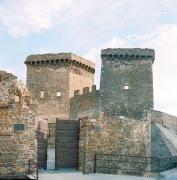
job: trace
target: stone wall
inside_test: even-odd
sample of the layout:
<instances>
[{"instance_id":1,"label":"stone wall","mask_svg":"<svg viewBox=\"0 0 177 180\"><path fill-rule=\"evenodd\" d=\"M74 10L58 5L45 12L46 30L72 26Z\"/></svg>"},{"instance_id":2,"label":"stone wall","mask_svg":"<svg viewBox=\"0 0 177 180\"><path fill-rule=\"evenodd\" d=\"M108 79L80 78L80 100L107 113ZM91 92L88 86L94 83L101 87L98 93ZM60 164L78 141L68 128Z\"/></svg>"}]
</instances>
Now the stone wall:
<instances>
[{"instance_id":1,"label":"stone wall","mask_svg":"<svg viewBox=\"0 0 177 180\"><path fill-rule=\"evenodd\" d=\"M149 115L149 120L145 121L132 119L128 119L124 118L125 119L117 118L110 118L102 114L99 118L95 119L91 119L85 118L82 119L80 125L80 136L79 147L80 161L79 168L85 173L89 173L93 172L94 166L94 157L95 153L99 155L100 154L114 154L123 155L130 156L128 155L135 156L150 156L150 152L151 130L151 118ZM117 162L123 170L124 167L135 168L133 167L141 164L129 164L121 163ZM116 166L116 164L111 164L116 162L110 161L110 167L112 165ZM99 162L100 164L106 166L105 162ZM147 165L143 167L144 169L149 168ZM102 169L101 172L106 171ZM121 171L116 173L122 173Z\"/></svg>"},{"instance_id":2,"label":"stone wall","mask_svg":"<svg viewBox=\"0 0 177 180\"><path fill-rule=\"evenodd\" d=\"M27 57L25 62L27 66L27 86L32 94L34 101L34 106L35 104L34 110L36 115L41 116L45 116L49 119L49 123L55 123L57 117L61 119L70 119L70 98L74 96L74 90L82 90L86 86L90 87L93 85L95 68L94 70L94 64L85 59L71 53L60 53L58 54L52 54L34 55Z\"/></svg>"},{"instance_id":3,"label":"stone wall","mask_svg":"<svg viewBox=\"0 0 177 180\"><path fill-rule=\"evenodd\" d=\"M96 86L94 85L93 84L92 88L87 87L83 88L83 91L76 90L74 93L74 97L70 99L72 100L70 102L71 104L71 119L79 119L85 117L95 118L99 116L100 112L100 91L98 90L96 90Z\"/></svg>"},{"instance_id":4,"label":"stone wall","mask_svg":"<svg viewBox=\"0 0 177 180\"><path fill-rule=\"evenodd\" d=\"M110 48L101 50L102 65L101 74L100 90L102 107L104 112L111 116L115 114L131 118L140 119L144 119L149 111L153 108L153 89L152 66L155 56L154 50L150 49L140 49L136 48L130 49L108 49Z\"/></svg>"},{"instance_id":5,"label":"stone wall","mask_svg":"<svg viewBox=\"0 0 177 180\"><path fill-rule=\"evenodd\" d=\"M74 95L74 91L76 90L80 90L81 93L84 93L82 92L83 88L87 86L87 87L92 88L92 86L94 81L94 77L92 73L91 75L91 73L77 67L73 66L71 66L69 70L70 71L69 74L69 96L71 99Z\"/></svg>"},{"instance_id":6,"label":"stone wall","mask_svg":"<svg viewBox=\"0 0 177 180\"><path fill-rule=\"evenodd\" d=\"M36 172L37 152L36 129L35 121L35 117L29 108L31 102L31 96L29 92L23 84L19 81L18 81L14 75L7 73L3 71L0 71L0 177L4 175L17 174L20 176L24 174L27 174L28 170L28 161L31 160L32 166L31 170L35 173ZM8 167L3 167L5 163Z\"/></svg>"},{"instance_id":7,"label":"stone wall","mask_svg":"<svg viewBox=\"0 0 177 180\"><path fill-rule=\"evenodd\" d=\"M69 92L68 94L69 88L69 67L65 66L49 65L36 65L38 66L32 65L28 65L27 68L27 86L32 95L33 100L34 98L33 105L33 110L37 116L44 116L48 118L50 123L52 123L56 121L56 117L58 116L65 119L69 119L70 115ZM59 92L61 96L57 96L57 92ZM41 92L43 92L43 97L41 97Z\"/></svg>"},{"instance_id":8,"label":"stone wall","mask_svg":"<svg viewBox=\"0 0 177 180\"><path fill-rule=\"evenodd\" d=\"M177 131L177 117L174 116L166 113L154 110L152 112L152 121L154 121L154 122L162 124L163 126L169 128L169 129L173 129L173 130Z\"/></svg>"}]
</instances>

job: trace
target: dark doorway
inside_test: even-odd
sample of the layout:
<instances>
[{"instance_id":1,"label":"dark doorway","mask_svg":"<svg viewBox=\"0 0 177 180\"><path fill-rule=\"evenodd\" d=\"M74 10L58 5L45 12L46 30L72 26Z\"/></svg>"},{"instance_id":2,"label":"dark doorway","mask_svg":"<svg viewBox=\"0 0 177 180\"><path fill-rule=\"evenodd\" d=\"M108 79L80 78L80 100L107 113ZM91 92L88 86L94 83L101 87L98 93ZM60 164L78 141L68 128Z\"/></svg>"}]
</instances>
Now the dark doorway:
<instances>
[{"instance_id":1,"label":"dark doorway","mask_svg":"<svg viewBox=\"0 0 177 180\"><path fill-rule=\"evenodd\" d=\"M38 168L41 169L46 169L47 161L47 143L48 127L48 120L46 119L38 119L37 117L37 128L36 132L38 147L37 152L37 156Z\"/></svg>"},{"instance_id":2,"label":"dark doorway","mask_svg":"<svg viewBox=\"0 0 177 180\"><path fill-rule=\"evenodd\" d=\"M63 120L57 119L56 124L56 129L55 148L55 165L56 169L63 168L73 168L78 169L78 160L79 142L79 122L74 120Z\"/></svg>"}]
</instances>

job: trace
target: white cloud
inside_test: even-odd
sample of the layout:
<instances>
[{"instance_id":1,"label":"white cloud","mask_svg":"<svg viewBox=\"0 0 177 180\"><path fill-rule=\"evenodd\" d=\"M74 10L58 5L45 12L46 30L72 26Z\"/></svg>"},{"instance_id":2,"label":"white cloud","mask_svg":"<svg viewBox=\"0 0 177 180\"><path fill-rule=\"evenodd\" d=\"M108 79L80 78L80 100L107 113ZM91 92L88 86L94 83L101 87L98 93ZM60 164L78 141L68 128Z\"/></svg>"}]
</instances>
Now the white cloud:
<instances>
[{"instance_id":1,"label":"white cloud","mask_svg":"<svg viewBox=\"0 0 177 180\"><path fill-rule=\"evenodd\" d=\"M148 41L143 43L145 44L143 46L153 47L156 51L156 59L154 65L154 89L155 103L155 107L168 111L169 113L176 114L177 116L177 86L176 82L177 62L177 25L168 25L160 28L154 33L154 37Z\"/></svg>"},{"instance_id":2,"label":"white cloud","mask_svg":"<svg viewBox=\"0 0 177 180\"><path fill-rule=\"evenodd\" d=\"M177 86L176 82L177 62L177 25L163 25L149 34L141 35L128 35L124 38L117 37L113 37L110 41L103 43L98 47L90 49L90 51L84 57L95 59L100 59L100 50L103 48L118 48L135 47L137 46L143 48L154 48L156 52L156 59L153 66L154 82L154 92L155 108L172 114L177 115ZM96 62L96 66L98 69L96 73L96 84L99 85L100 67L100 61Z\"/></svg>"},{"instance_id":3,"label":"white cloud","mask_svg":"<svg viewBox=\"0 0 177 180\"><path fill-rule=\"evenodd\" d=\"M124 26L129 26L129 24L134 24L142 28L146 27L146 29L153 28L155 24L158 25L157 19L164 15L171 15L176 12L177 0L133 0L117 0L119 1L111 0L83 0L16 0L5 0L0 3L0 20L8 29L11 34L16 37L23 37L28 35L32 33L36 33L44 30L52 28L59 23L64 22L70 26L70 28L73 27L70 33L70 37L78 36L87 32L98 35L101 33L100 28L102 29L102 32L108 31L111 29L118 29Z\"/></svg>"},{"instance_id":4,"label":"white cloud","mask_svg":"<svg viewBox=\"0 0 177 180\"><path fill-rule=\"evenodd\" d=\"M0 8L0 21L6 26L7 26L9 32L15 37L21 37L29 35L31 33L35 33L40 31L44 29L48 29L50 28L56 23L62 20L59 15L62 14L65 8L71 5L72 4L72 0L67 1L63 0L14 0L12 1L4 1L4 3L1 3Z\"/></svg>"},{"instance_id":5,"label":"white cloud","mask_svg":"<svg viewBox=\"0 0 177 180\"><path fill-rule=\"evenodd\" d=\"M90 49L88 53L84 55L86 58L91 59L95 59L95 57L98 57L100 53L100 50L105 48L109 48L107 47L111 48L120 47L125 48L129 46L128 42L125 40L117 37L113 37L110 41L102 43L99 47Z\"/></svg>"}]
</instances>

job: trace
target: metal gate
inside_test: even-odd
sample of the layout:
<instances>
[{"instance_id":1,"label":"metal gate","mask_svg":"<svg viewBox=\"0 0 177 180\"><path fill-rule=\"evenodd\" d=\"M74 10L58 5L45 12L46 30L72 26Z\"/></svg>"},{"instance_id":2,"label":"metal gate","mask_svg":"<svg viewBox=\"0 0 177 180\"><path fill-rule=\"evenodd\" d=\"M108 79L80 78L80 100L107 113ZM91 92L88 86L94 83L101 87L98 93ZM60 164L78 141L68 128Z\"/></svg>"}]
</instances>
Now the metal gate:
<instances>
[{"instance_id":1,"label":"metal gate","mask_svg":"<svg viewBox=\"0 0 177 180\"><path fill-rule=\"evenodd\" d=\"M63 168L78 168L78 159L79 141L79 122L74 120L61 120L57 119L56 123L56 127L55 150L55 167L56 169Z\"/></svg>"},{"instance_id":2,"label":"metal gate","mask_svg":"<svg viewBox=\"0 0 177 180\"><path fill-rule=\"evenodd\" d=\"M37 152L37 156L38 168L41 169L45 169L47 164L47 142L48 126L48 120L46 119L39 119L38 117L37 122L37 128L36 132L38 147Z\"/></svg>"}]
</instances>

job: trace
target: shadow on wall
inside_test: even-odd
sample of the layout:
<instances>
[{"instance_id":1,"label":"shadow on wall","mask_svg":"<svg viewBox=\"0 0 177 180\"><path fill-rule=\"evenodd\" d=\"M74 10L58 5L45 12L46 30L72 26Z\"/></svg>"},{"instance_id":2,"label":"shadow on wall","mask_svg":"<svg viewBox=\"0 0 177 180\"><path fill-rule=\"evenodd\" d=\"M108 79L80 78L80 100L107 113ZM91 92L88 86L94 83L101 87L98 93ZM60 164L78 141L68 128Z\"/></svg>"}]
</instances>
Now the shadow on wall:
<instances>
[{"instance_id":1,"label":"shadow on wall","mask_svg":"<svg viewBox=\"0 0 177 180\"><path fill-rule=\"evenodd\" d=\"M48 128L48 119L42 118L38 118L40 117L36 118L37 127L36 131L37 143L38 144L37 155L38 168L41 169L46 169L47 161L47 144Z\"/></svg>"}]
</instances>

